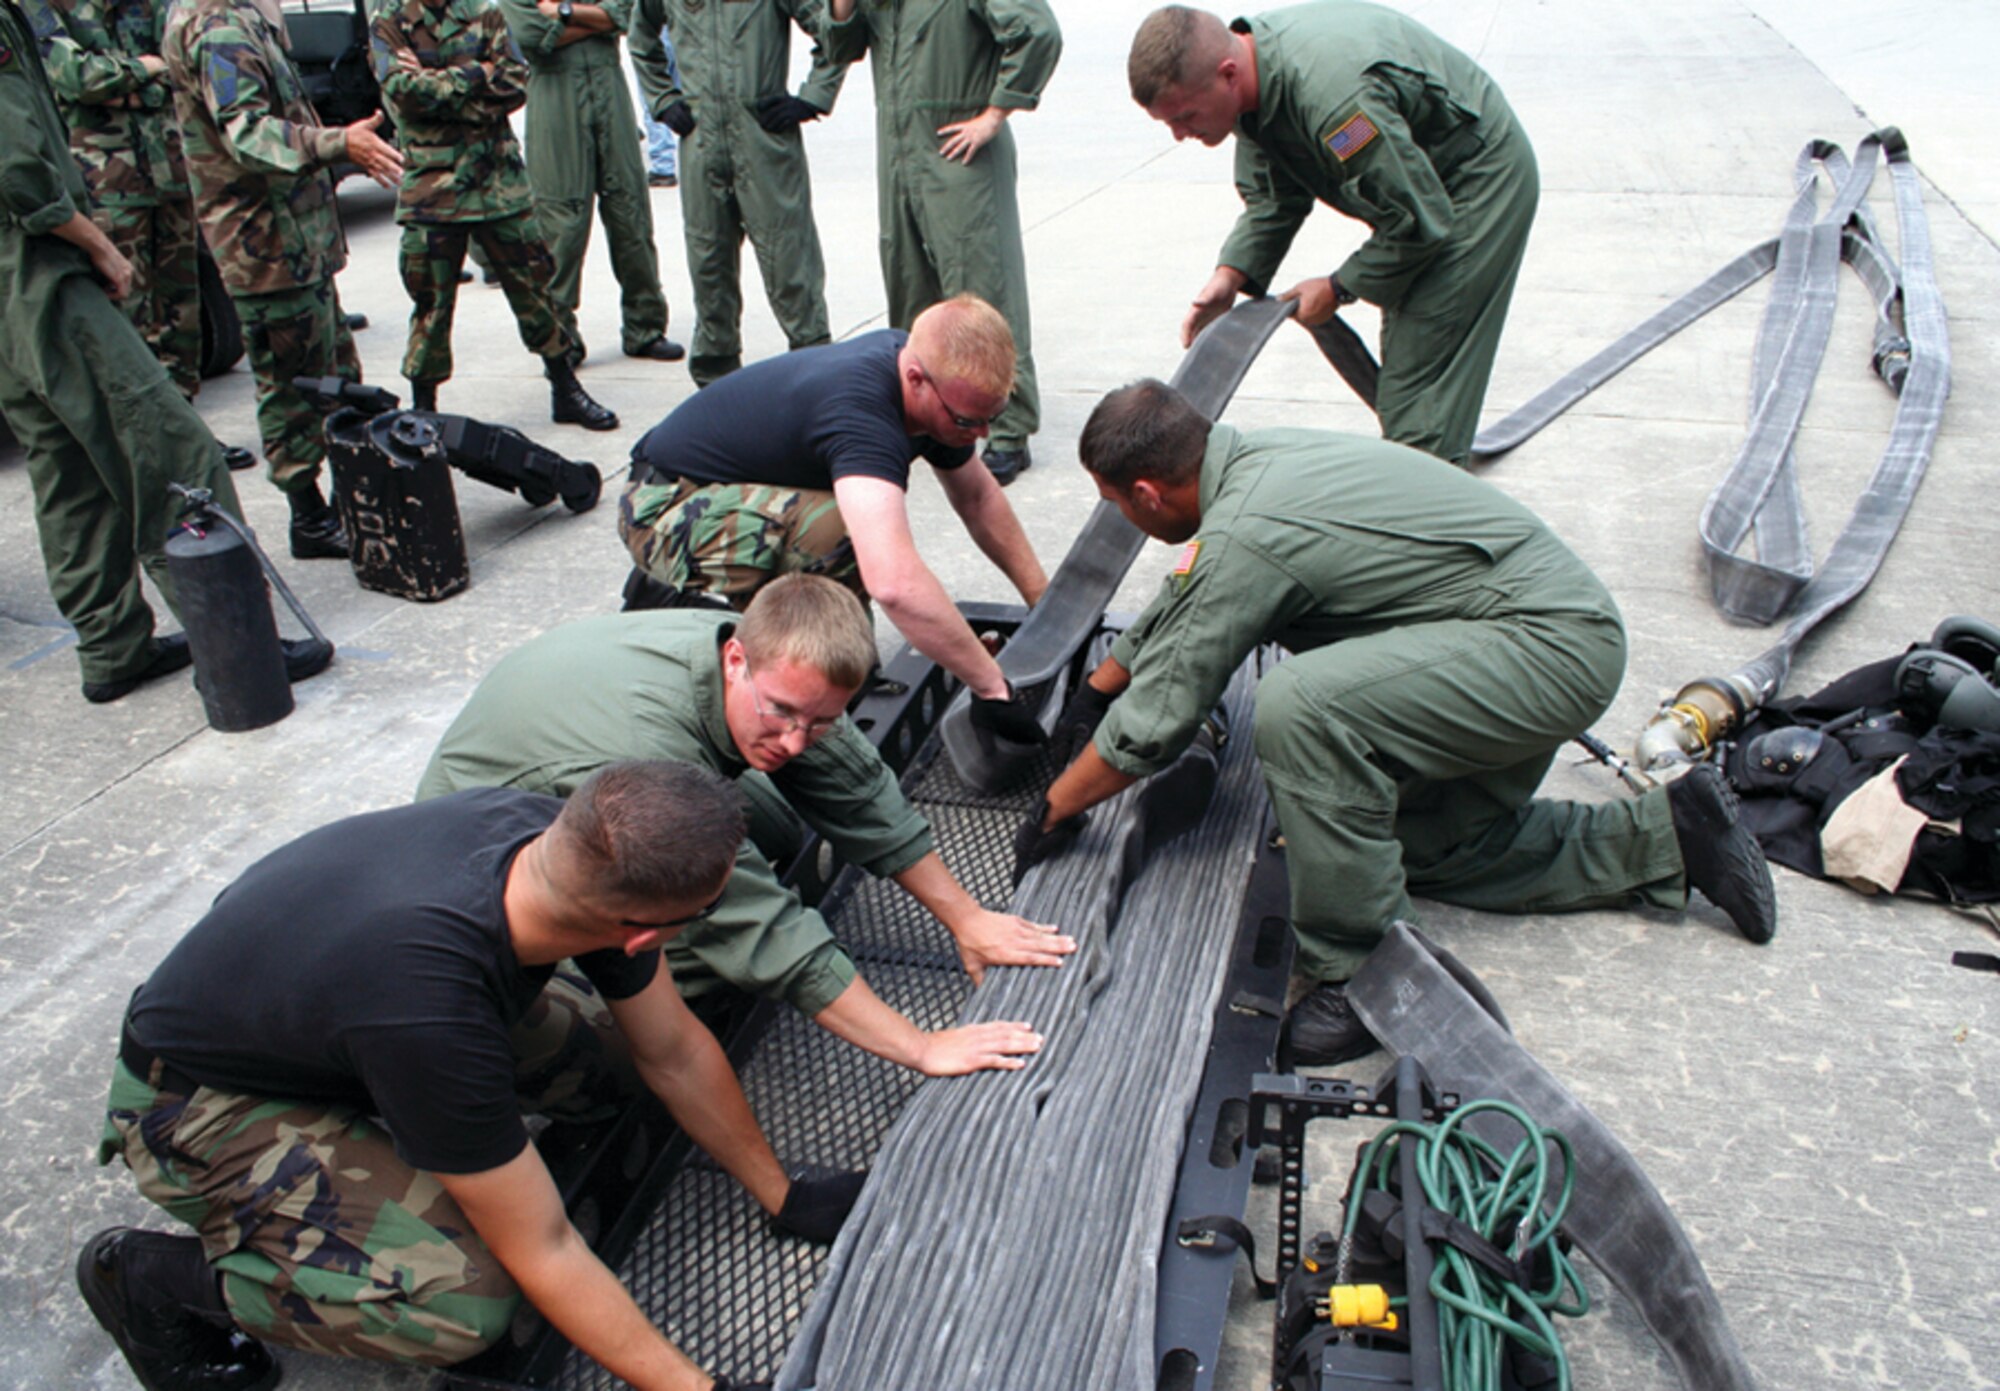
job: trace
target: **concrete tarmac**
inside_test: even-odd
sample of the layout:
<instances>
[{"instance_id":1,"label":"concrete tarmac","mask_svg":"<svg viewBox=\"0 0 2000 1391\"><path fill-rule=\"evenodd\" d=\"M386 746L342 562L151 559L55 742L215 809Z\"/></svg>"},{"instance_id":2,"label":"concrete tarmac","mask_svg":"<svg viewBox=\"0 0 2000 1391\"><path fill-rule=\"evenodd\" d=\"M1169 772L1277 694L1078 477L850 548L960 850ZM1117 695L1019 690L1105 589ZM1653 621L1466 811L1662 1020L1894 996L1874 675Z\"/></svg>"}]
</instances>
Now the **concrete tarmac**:
<instances>
[{"instance_id":1,"label":"concrete tarmac","mask_svg":"<svg viewBox=\"0 0 2000 1391\"><path fill-rule=\"evenodd\" d=\"M1750 947L1711 909L1510 919L1425 904L1424 926L1492 984L1527 1046L1621 1136L1688 1228L1762 1385L1973 1389L2000 1385L2000 1287L1992 1245L2000 1199L2000 984L1948 963L1953 949L1995 950L1992 927L1927 901L1872 898L1779 870L1780 933L1768 948ZM108 708L83 703L69 634L44 589L19 447L0 454L0 1085L7 1126L0 1152L0 1387L128 1389L134 1380L76 1295L70 1268L83 1237L109 1223L167 1224L92 1155L123 1002L220 889L258 856L329 819L406 800L428 751L479 676L518 642L564 619L615 609L627 565L609 504L575 517L458 479L474 584L449 602L424 607L362 591L342 564L278 562L341 653L282 723L249 735L214 733L186 677L159 682ZM1543 204L1489 396L1489 421L1780 225L1799 147L1901 124L1921 172L1954 348L1954 390L1929 476L1873 587L1805 645L1788 689L1798 693L1924 637L1948 613L2000 618L2000 532L1988 463L2000 386L2000 184L1981 148L1999 115L1987 72L2000 48L2000 13L1974 0L1919 0L1892 13L1839 0L1694 0L1671 11L1577 0L1422 0L1407 7L1490 69L1536 141ZM1008 493L1051 569L1095 501L1073 441L1104 390L1177 363L1176 326L1237 211L1228 151L1176 145L1127 98L1122 63L1141 0L1062 5L1067 52L1040 111L1015 117L1045 416L1033 467ZM1625 748L1663 693L1761 653L1775 635L1731 625L1709 604L1694 521L1742 435L1760 286L1609 384L1484 476L1543 513L1611 585L1632 631L1629 678L1596 732ZM447 408L511 425L605 469L611 496L632 442L692 390L684 369L619 356L615 292L599 236L585 280L586 385L624 419L604 437L548 424L545 388L496 290L463 288ZM1834 339L1797 448L1813 535L1823 553L1878 459L1895 402L1868 371L1870 309L1844 275ZM870 82L864 67L808 139L836 333L880 327ZM353 255L341 296L374 323L358 337L369 380L397 388L405 315L390 197L351 179L341 194ZM1252 369L1227 419L1372 432L1372 421L1298 333L1286 329ZM1596 1311L1564 1327L1582 1385L1648 1391L1678 1384L1633 1310L1592 1270ZM912 489L919 546L957 598L1011 599L924 479ZM1242 1280L1218 1387L1263 1386L1270 1317ZM287 1386L404 1391L425 1374L287 1354ZM1281 285L1337 266L1362 229L1322 208L1299 236ZM251 379L243 367L206 385L199 406L222 440L254 443ZM675 337L692 327L675 191L652 195ZM1331 1224L1351 1136L1315 1145L1316 1219ZM250 522L282 552L284 503L267 482L239 476ZM1608 773L1563 761L1546 792L1581 799L1624 795ZM782 351L750 263L745 356ZM1168 566L1164 548L1147 549L1118 600L1138 608ZM1872 202L1894 245L1886 176ZM1252 1219L1269 1227L1271 1194L1260 1189Z\"/></svg>"}]
</instances>

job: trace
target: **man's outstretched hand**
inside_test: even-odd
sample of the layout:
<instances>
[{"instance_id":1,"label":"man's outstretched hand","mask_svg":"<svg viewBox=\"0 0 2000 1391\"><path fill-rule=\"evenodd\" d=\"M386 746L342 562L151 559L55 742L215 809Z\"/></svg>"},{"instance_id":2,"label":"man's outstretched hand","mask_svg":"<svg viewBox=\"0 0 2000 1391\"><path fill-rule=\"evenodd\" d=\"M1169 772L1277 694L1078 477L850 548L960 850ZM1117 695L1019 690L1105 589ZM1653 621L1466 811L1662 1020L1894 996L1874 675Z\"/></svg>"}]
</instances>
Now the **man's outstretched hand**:
<instances>
[{"instance_id":1,"label":"man's outstretched hand","mask_svg":"<svg viewBox=\"0 0 2000 1391\"><path fill-rule=\"evenodd\" d=\"M1017 1021L993 1021L926 1034L916 1070L934 1077L962 1075L983 1070L1018 1070L1026 1066L1027 1056L1040 1050L1044 1040L1029 1024Z\"/></svg>"},{"instance_id":2,"label":"man's outstretched hand","mask_svg":"<svg viewBox=\"0 0 2000 1391\"><path fill-rule=\"evenodd\" d=\"M986 968L994 966L1052 967L1061 965L1064 957L1076 950L1075 940L1051 927L1016 915L982 909L954 930L963 966L976 985L982 983Z\"/></svg>"},{"instance_id":3,"label":"man's outstretched hand","mask_svg":"<svg viewBox=\"0 0 2000 1391\"><path fill-rule=\"evenodd\" d=\"M379 110L371 116L345 126L347 157L370 178L383 187L392 190L397 188L404 169L403 159L397 147L376 133L385 114Z\"/></svg>"}]
</instances>

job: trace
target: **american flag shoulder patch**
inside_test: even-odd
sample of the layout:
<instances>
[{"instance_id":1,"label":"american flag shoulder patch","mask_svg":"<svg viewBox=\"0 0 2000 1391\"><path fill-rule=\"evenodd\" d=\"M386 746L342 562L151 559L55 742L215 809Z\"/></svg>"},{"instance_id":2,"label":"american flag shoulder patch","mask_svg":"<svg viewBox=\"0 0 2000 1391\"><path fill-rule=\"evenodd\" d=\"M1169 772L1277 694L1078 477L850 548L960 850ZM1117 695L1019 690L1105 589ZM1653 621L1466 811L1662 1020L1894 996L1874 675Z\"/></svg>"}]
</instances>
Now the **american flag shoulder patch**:
<instances>
[{"instance_id":1,"label":"american flag shoulder patch","mask_svg":"<svg viewBox=\"0 0 2000 1391\"><path fill-rule=\"evenodd\" d=\"M1202 546L1202 541L1197 538L1188 542L1180 555L1172 572L1175 577L1186 578L1191 572Z\"/></svg>"},{"instance_id":2,"label":"american flag shoulder patch","mask_svg":"<svg viewBox=\"0 0 2000 1391\"><path fill-rule=\"evenodd\" d=\"M1343 163L1349 160L1377 137L1379 130L1364 112L1358 112L1328 134L1323 142L1334 156Z\"/></svg>"}]
</instances>

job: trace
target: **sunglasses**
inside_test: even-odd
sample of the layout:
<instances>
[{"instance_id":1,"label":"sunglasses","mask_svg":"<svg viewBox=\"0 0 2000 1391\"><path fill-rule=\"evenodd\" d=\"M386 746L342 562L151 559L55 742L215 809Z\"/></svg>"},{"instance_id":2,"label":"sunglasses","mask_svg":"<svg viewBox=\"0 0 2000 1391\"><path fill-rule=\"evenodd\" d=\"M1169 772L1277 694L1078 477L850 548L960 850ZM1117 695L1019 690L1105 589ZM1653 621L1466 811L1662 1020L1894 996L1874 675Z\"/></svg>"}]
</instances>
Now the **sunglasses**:
<instances>
[{"instance_id":1,"label":"sunglasses","mask_svg":"<svg viewBox=\"0 0 2000 1391\"><path fill-rule=\"evenodd\" d=\"M996 417L968 417L957 414L943 396L938 381L921 359L917 358L917 365L946 414L957 428L967 431L978 431L988 428Z\"/></svg>"}]
</instances>

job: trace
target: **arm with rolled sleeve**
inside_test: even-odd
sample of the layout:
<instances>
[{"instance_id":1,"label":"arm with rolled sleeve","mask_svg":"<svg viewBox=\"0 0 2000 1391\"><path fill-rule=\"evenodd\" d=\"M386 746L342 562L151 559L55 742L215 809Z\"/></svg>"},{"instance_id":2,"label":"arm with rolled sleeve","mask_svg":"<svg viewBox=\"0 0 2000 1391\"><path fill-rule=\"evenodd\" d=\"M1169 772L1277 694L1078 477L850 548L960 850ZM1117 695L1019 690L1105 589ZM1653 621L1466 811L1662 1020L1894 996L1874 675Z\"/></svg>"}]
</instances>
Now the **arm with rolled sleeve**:
<instances>
[{"instance_id":1,"label":"arm with rolled sleeve","mask_svg":"<svg viewBox=\"0 0 2000 1391\"><path fill-rule=\"evenodd\" d=\"M562 45L565 27L561 22L543 15L533 0L497 0L497 4L516 43L531 63L551 58Z\"/></svg>"},{"instance_id":2,"label":"arm with rolled sleeve","mask_svg":"<svg viewBox=\"0 0 2000 1391\"><path fill-rule=\"evenodd\" d=\"M810 69L798 92L799 97L823 113L831 113L845 78L849 64L831 58L824 36L832 21L824 0L783 0L786 11L796 25L813 40Z\"/></svg>"},{"instance_id":3,"label":"arm with rolled sleeve","mask_svg":"<svg viewBox=\"0 0 2000 1391\"><path fill-rule=\"evenodd\" d=\"M1055 70L1062 51L1062 37L1053 11L1045 0L974 0L976 10L983 16L1001 53L998 74L987 104L1005 110L1034 110Z\"/></svg>"},{"instance_id":4,"label":"arm with rolled sleeve","mask_svg":"<svg viewBox=\"0 0 2000 1391\"><path fill-rule=\"evenodd\" d=\"M818 37L829 61L845 65L856 62L866 55L872 38L872 29L859 0L826 0L828 7L824 30Z\"/></svg>"},{"instance_id":5,"label":"arm with rolled sleeve","mask_svg":"<svg viewBox=\"0 0 2000 1391\"><path fill-rule=\"evenodd\" d=\"M752 842L745 841L723 895L706 918L686 928L678 943L721 978L753 994L786 1001L808 1017L817 1016L844 993L858 974L847 951L835 940L823 917L781 884L774 868Z\"/></svg>"},{"instance_id":6,"label":"arm with rolled sleeve","mask_svg":"<svg viewBox=\"0 0 2000 1391\"><path fill-rule=\"evenodd\" d=\"M33 58L17 52L0 65L0 119L7 133L0 141L0 212L23 233L32 236L46 235L72 222L83 209L83 186L61 128L41 115L53 109L38 101L35 80L27 66ZM0 46L5 46L9 31L0 28Z\"/></svg>"},{"instance_id":7,"label":"arm with rolled sleeve","mask_svg":"<svg viewBox=\"0 0 2000 1391\"><path fill-rule=\"evenodd\" d=\"M878 878L892 877L912 867L935 847L932 829L905 797L894 775L867 739L845 720L831 734L773 775L773 781L796 811L846 860Z\"/></svg>"}]
</instances>

